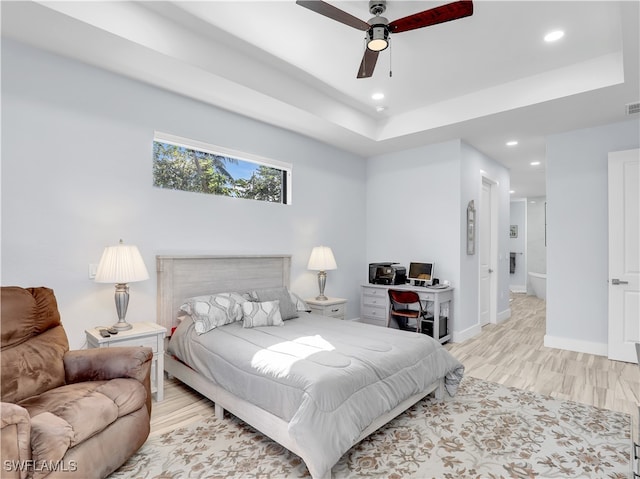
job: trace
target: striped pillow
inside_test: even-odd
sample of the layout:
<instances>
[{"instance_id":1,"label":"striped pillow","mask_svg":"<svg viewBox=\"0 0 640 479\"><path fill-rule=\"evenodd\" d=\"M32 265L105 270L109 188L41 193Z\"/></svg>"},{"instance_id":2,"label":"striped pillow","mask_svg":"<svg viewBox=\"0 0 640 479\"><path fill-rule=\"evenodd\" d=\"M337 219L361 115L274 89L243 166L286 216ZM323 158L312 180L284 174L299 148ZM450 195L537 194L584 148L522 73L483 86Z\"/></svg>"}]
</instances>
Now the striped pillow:
<instances>
[{"instance_id":1,"label":"striped pillow","mask_svg":"<svg viewBox=\"0 0 640 479\"><path fill-rule=\"evenodd\" d=\"M223 325L242 320L243 316L241 305L247 300L237 293L221 293L213 295L201 296L189 298L178 308L190 315L194 323L195 330L197 334L202 334L215 328Z\"/></svg>"}]
</instances>

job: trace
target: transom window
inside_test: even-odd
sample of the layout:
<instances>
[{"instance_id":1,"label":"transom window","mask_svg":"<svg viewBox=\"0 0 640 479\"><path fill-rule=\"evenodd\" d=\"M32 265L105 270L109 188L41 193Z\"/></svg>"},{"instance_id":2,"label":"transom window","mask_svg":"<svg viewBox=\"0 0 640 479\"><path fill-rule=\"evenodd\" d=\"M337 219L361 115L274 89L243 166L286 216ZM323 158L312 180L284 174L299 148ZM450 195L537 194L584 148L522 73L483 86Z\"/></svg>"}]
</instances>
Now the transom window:
<instances>
[{"instance_id":1,"label":"transom window","mask_svg":"<svg viewBox=\"0 0 640 479\"><path fill-rule=\"evenodd\" d=\"M265 158L163 133L156 132L154 136L153 153L153 180L156 187L264 201L285 204L291 204L291 164Z\"/></svg>"}]
</instances>

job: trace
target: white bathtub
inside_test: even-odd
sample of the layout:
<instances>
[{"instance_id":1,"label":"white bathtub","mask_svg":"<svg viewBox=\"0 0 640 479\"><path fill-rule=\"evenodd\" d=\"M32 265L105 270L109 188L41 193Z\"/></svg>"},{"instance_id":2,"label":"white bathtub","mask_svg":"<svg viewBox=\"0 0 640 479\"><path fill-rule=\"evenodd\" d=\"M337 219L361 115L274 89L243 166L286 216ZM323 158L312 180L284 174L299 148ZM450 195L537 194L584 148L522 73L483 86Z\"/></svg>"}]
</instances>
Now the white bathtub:
<instances>
[{"instance_id":1,"label":"white bathtub","mask_svg":"<svg viewBox=\"0 0 640 479\"><path fill-rule=\"evenodd\" d=\"M541 299L546 300L546 273L540 273L528 272L530 284L535 296Z\"/></svg>"}]
</instances>

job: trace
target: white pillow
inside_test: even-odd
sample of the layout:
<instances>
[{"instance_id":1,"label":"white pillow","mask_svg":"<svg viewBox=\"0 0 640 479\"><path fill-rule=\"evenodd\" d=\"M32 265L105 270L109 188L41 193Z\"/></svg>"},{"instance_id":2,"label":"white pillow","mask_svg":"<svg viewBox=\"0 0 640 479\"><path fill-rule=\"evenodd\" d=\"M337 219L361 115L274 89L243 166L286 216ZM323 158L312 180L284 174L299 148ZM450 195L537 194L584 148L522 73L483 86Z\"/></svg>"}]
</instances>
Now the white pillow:
<instances>
[{"instance_id":1,"label":"white pillow","mask_svg":"<svg viewBox=\"0 0 640 479\"><path fill-rule=\"evenodd\" d=\"M194 327L197 334L202 334L219 326L242 320L243 314L241 306L247 300L237 293L220 293L215 295L200 296L186 299L179 309L190 315L194 323Z\"/></svg>"},{"instance_id":2,"label":"white pillow","mask_svg":"<svg viewBox=\"0 0 640 479\"><path fill-rule=\"evenodd\" d=\"M291 299L295 306L297 311L300 312L309 312L312 310L311 309L303 299L295 293L294 293L290 291L289 292Z\"/></svg>"},{"instance_id":3,"label":"white pillow","mask_svg":"<svg viewBox=\"0 0 640 479\"><path fill-rule=\"evenodd\" d=\"M262 326L282 326L284 323L280 311L279 304L279 300L272 300L274 301L256 302L249 301L242 303L243 319L243 328L250 328Z\"/></svg>"}]
</instances>

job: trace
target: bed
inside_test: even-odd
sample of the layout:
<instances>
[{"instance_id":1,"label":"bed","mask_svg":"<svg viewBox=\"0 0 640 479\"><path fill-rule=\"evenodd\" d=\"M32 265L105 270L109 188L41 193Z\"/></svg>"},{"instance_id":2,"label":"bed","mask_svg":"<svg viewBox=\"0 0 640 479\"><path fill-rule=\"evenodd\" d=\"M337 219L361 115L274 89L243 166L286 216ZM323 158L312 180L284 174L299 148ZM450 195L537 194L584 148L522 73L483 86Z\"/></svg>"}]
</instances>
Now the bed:
<instances>
[{"instance_id":1,"label":"bed","mask_svg":"<svg viewBox=\"0 0 640 479\"><path fill-rule=\"evenodd\" d=\"M446 392L454 394L465 368L439 344L427 336L315 315L304 312L278 326L244 328L242 320L218 327L204 334L195 334L193 323L188 316L179 324L178 316L185 299L211 294L285 288L289 286L291 257L287 255L235 256L166 256L157 256L158 292L158 322L169 330L178 329L165 349L164 369L168 373L215 402L215 415L222 418L226 410L299 456L305 463L312 477L318 479L331 476L331 467L353 446L430 393L440 397Z\"/></svg>"}]
</instances>

